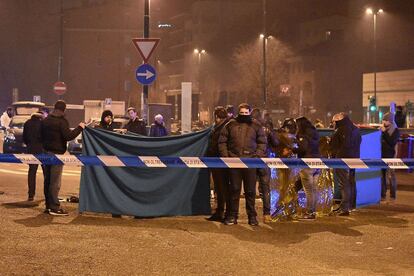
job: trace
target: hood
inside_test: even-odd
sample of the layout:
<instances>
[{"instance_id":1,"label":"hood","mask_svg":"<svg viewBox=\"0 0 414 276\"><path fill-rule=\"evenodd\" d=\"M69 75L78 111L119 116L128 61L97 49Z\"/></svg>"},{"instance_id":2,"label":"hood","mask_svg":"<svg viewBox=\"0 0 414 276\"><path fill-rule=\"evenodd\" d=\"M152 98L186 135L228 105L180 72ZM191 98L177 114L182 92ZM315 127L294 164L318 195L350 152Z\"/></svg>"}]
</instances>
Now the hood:
<instances>
[{"instance_id":1,"label":"hood","mask_svg":"<svg viewBox=\"0 0 414 276\"><path fill-rule=\"evenodd\" d=\"M104 118L108 116L111 116L112 120L113 118L113 114L110 110L107 110L103 111L103 112L101 116L101 121L99 121L103 124L105 123Z\"/></svg>"},{"instance_id":2,"label":"hood","mask_svg":"<svg viewBox=\"0 0 414 276\"><path fill-rule=\"evenodd\" d=\"M353 125L352 121L350 120L348 116L344 116L344 118L340 120L336 121L336 128L343 127L352 127Z\"/></svg>"},{"instance_id":3,"label":"hood","mask_svg":"<svg viewBox=\"0 0 414 276\"><path fill-rule=\"evenodd\" d=\"M54 109L52 113L51 112L50 116L57 117L64 117L65 113L62 111L58 109Z\"/></svg>"}]
</instances>

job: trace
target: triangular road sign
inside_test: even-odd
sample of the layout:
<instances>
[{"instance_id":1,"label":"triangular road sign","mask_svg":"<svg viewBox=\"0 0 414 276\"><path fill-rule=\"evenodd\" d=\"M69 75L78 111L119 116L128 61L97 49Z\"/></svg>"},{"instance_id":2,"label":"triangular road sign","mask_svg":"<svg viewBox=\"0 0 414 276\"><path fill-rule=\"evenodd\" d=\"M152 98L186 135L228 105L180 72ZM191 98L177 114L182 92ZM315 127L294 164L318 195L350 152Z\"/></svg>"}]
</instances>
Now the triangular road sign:
<instances>
[{"instance_id":1,"label":"triangular road sign","mask_svg":"<svg viewBox=\"0 0 414 276\"><path fill-rule=\"evenodd\" d=\"M147 63L158 44L160 40L159 38L133 38L132 40L134 44L144 61L144 63Z\"/></svg>"}]
</instances>

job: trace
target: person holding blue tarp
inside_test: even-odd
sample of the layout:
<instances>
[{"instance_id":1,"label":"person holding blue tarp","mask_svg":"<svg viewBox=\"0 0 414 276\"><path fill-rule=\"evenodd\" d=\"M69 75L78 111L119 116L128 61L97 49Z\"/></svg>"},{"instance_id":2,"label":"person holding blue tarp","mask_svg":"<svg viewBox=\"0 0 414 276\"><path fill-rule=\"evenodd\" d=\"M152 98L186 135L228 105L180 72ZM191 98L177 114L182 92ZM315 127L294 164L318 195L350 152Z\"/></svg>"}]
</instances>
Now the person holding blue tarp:
<instances>
[{"instance_id":1,"label":"person holding blue tarp","mask_svg":"<svg viewBox=\"0 0 414 276\"><path fill-rule=\"evenodd\" d=\"M143 136L147 136L146 125L145 121L142 119L138 118L137 112L135 108L133 107L129 107L127 110L128 115L130 119L126 125L125 127L127 130L127 131L135 133Z\"/></svg>"},{"instance_id":2,"label":"person holding blue tarp","mask_svg":"<svg viewBox=\"0 0 414 276\"><path fill-rule=\"evenodd\" d=\"M154 118L154 122L151 126L150 131L150 137L161 137L168 136L168 132L166 128L164 123L164 119L162 115L161 114L157 114Z\"/></svg>"},{"instance_id":3,"label":"person holding blue tarp","mask_svg":"<svg viewBox=\"0 0 414 276\"><path fill-rule=\"evenodd\" d=\"M396 158L396 147L400 134L397 126L395 122L393 113L386 113L383 117L383 125L381 128L381 148L382 158ZM381 200L385 202L386 198L387 187L389 183L390 189L390 200L394 202L396 198L396 194L397 184L394 169L382 169L382 177Z\"/></svg>"},{"instance_id":4,"label":"person holding blue tarp","mask_svg":"<svg viewBox=\"0 0 414 276\"><path fill-rule=\"evenodd\" d=\"M265 157L266 153L266 138L262 127L257 122L253 121L251 114L251 107L247 103L239 104L238 111L238 116L228 122L220 133L219 142L219 151L221 157ZM244 188L248 221L249 225L258 226L257 215L255 208L256 184L256 169L247 169L229 169L230 179L230 200L229 198L230 208L228 214L224 221L224 225L236 225L239 213L239 204L242 181Z\"/></svg>"}]
</instances>

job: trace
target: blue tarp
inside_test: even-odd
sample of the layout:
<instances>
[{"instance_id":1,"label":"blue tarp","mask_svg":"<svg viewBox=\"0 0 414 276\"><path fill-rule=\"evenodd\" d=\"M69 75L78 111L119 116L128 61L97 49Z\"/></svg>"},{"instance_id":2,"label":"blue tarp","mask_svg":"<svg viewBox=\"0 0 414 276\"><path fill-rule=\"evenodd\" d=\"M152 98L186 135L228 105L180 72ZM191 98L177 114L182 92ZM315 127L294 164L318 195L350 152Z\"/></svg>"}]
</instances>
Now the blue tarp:
<instances>
[{"instance_id":1,"label":"blue tarp","mask_svg":"<svg viewBox=\"0 0 414 276\"><path fill-rule=\"evenodd\" d=\"M129 215L144 217L190 215L205 215L210 214L210 190L208 169L178 168L146 168L90 166L82 168L79 211L84 211ZM138 156L177 156L181 157L204 156L208 143L210 129L199 132L178 136L154 138L131 135L124 135L97 129L86 128L83 133L83 155L114 155L123 156L127 155Z\"/></svg>"}]
</instances>

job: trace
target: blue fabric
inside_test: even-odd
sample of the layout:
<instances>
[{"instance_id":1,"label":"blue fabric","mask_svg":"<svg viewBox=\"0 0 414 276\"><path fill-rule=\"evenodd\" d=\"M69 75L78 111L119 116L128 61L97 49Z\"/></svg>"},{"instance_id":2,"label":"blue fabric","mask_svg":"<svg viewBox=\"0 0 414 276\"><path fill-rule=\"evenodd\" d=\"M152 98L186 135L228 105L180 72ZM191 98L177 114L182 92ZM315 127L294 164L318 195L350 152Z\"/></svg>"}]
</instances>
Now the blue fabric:
<instances>
[{"instance_id":1,"label":"blue fabric","mask_svg":"<svg viewBox=\"0 0 414 276\"><path fill-rule=\"evenodd\" d=\"M208 169L178 168L147 168L87 166L82 168L80 191L80 200L79 209L81 213L86 211L139 216L144 217L190 215L203 215L210 214L210 181ZM83 155L87 155L148 156L177 156L181 157L204 156L207 148L210 129L204 131L178 136L153 138L134 135L124 135L97 129L86 128L83 133Z\"/></svg>"}]
</instances>

